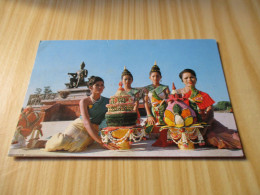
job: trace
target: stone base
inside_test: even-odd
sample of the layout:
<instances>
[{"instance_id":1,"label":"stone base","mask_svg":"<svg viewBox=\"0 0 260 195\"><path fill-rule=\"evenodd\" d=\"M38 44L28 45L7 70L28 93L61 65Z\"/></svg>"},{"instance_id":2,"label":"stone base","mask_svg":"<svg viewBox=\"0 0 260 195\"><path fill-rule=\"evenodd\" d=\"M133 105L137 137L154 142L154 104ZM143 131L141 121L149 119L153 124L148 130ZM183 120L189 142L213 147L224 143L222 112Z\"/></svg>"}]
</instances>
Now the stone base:
<instances>
[{"instance_id":1,"label":"stone base","mask_svg":"<svg viewBox=\"0 0 260 195\"><path fill-rule=\"evenodd\" d=\"M79 101L83 98L88 96L91 94L90 90L86 87L78 88L66 89L58 91L59 95L54 99L47 100L43 100L40 102L44 105L41 108L41 112L45 113L44 114L44 120L42 121L58 121L69 120L73 120L79 117L80 116Z\"/></svg>"},{"instance_id":2,"label":"stone base","mask_svg":"<svg viewBox=\"0 0 260 195\"><path fill-rule=\"evenodd\" d=\"M76 88L66 89L58 91L59 95L59 98L64 99L75 99L85 97L87 95L91 95L91 91L87 87L83 87L81 88Z\"/></svg>"}]
</instances>

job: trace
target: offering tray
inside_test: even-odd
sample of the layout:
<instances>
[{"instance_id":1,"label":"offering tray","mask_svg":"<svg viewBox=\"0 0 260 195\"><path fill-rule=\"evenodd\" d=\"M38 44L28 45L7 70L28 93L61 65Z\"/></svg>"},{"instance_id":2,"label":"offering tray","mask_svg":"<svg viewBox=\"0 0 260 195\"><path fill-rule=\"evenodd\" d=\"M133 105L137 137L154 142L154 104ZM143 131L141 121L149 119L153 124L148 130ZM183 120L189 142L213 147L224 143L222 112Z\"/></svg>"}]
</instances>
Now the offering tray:
<instances>
[{"instance_id":1,"label":"offering tray","mask_svg":"<svg viewBox=\"0 0 260 195\"><path fill-rule=\"evenodd\" d=\"M180 127L176 126L165 126L161 127L159 131L167 130L167 139L172 141L176 144L178 145L179 149L186 150L193 149L195 148L194 144L199 144L199 146L201 146L205 145L205 142L203 137L200 131L200 129L210 126L205 123L200 123L202 124L194 124L190 126L184 126Z\"/></svg>"},{"instance_id":2,"label":"offering tray","mask_svg":"<svg viewBox=\"0 0 260 195\"><path fill-rule=\"evenodd\" d=\"M132 148L129 146L134 142L138 142L142 140L145 135L146 135L145 130L142 126L138 125L133 125L135 126L131 126L111 127L102 128L101 133L102 142L107 144L108 143L110 142L119 146L119 149L124 150Z\"/></svg>"}]
</instances>

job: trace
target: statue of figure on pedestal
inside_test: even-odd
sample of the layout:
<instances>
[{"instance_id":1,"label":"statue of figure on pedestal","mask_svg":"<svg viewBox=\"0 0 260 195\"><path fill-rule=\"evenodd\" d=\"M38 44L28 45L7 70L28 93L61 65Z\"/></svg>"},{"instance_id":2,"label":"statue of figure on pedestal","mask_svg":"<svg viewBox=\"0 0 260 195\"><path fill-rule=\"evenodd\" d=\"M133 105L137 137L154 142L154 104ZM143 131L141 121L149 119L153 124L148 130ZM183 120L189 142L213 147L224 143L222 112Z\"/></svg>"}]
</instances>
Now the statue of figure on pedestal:
<instances>
[{"instance_id":1,"label":"statue of figure on pedestal","mask_svg":"<svg viewBox=\"0 0 260 195\"><path fill-rule=\"evenodd\" d=\"M69 73L67 74L73 77L69 79L71 80L70 81L69 88L79 88L77 87L82 86L86 85L85 78L86 78L88 74L88 70L84 69L85 68L85 64L83 61L81 65L80 64L81 69L75 73Z\"/></svg>"}]
</instances>

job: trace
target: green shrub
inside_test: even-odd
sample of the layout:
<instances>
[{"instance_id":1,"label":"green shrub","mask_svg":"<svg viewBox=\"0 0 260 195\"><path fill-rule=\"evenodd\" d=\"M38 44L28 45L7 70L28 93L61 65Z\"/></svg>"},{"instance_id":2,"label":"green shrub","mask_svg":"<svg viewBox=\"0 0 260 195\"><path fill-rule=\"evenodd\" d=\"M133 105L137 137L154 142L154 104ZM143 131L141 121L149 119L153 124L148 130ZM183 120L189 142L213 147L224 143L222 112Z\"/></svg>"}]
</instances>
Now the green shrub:
<instances>
[{"instance_id":1,"label":"green shrub","mask_svg":"<svg viewBox=\"0 0 260 195\"><path fill-rule=\"evenodd\" d=\"M221 111L228 110L232 107L230 102L228 101L222 101L218 102L214 107L214 110L219 111Z\"/></svg>"}]
</instances>

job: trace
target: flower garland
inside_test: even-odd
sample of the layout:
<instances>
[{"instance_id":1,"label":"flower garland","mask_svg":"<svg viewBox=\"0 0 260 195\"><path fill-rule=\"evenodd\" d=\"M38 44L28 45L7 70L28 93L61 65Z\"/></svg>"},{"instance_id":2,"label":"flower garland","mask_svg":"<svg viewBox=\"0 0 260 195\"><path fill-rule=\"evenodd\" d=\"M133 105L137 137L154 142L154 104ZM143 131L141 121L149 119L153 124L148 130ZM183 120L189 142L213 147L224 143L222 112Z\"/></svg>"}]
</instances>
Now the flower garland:
<instances>
[{"instance_id":1,"label":"flower garland","mask_svg":"<svg viewBox=\"0 0 260 195\"><path fill-rule=\"evenodd\" d=\"M179 145L178 144L182 143L186 146L188 146L189 142L193 143L194 144L198 144L201 146L205 145L205 142L201 133L200 132L199 128L203 128L203 126L197 126L191 131L190 132L185 129L186 128L176 128L178 129L174 131L175 128L173 127L164 127L164 129L168 129L167 134L167 139L172 140L175 144ZM193 141L194 139L198 139L198 141ZM173 135L176 134L176 136Z\"/></svg>"},{"instance_id":2,"label":"flower garland","mask_svg":"<svg viewBox=\"0 0 260 195\"><path fill-rule=\"evenodd\" d=\"M101 138L103 143L106 143L111 142L117 145L119 145L126 141L128 139L130 140L128 141L140 142L142 139L146 134L144 129L136 128L130 128L127 132L123 137L118 139L113 137L112 133L113 131L112 131L102 130ZM116 131L119 129L115 129L117 130L113 130ZM139 132L136 134L134 133Z\"/></svg>"}]
</instances>

